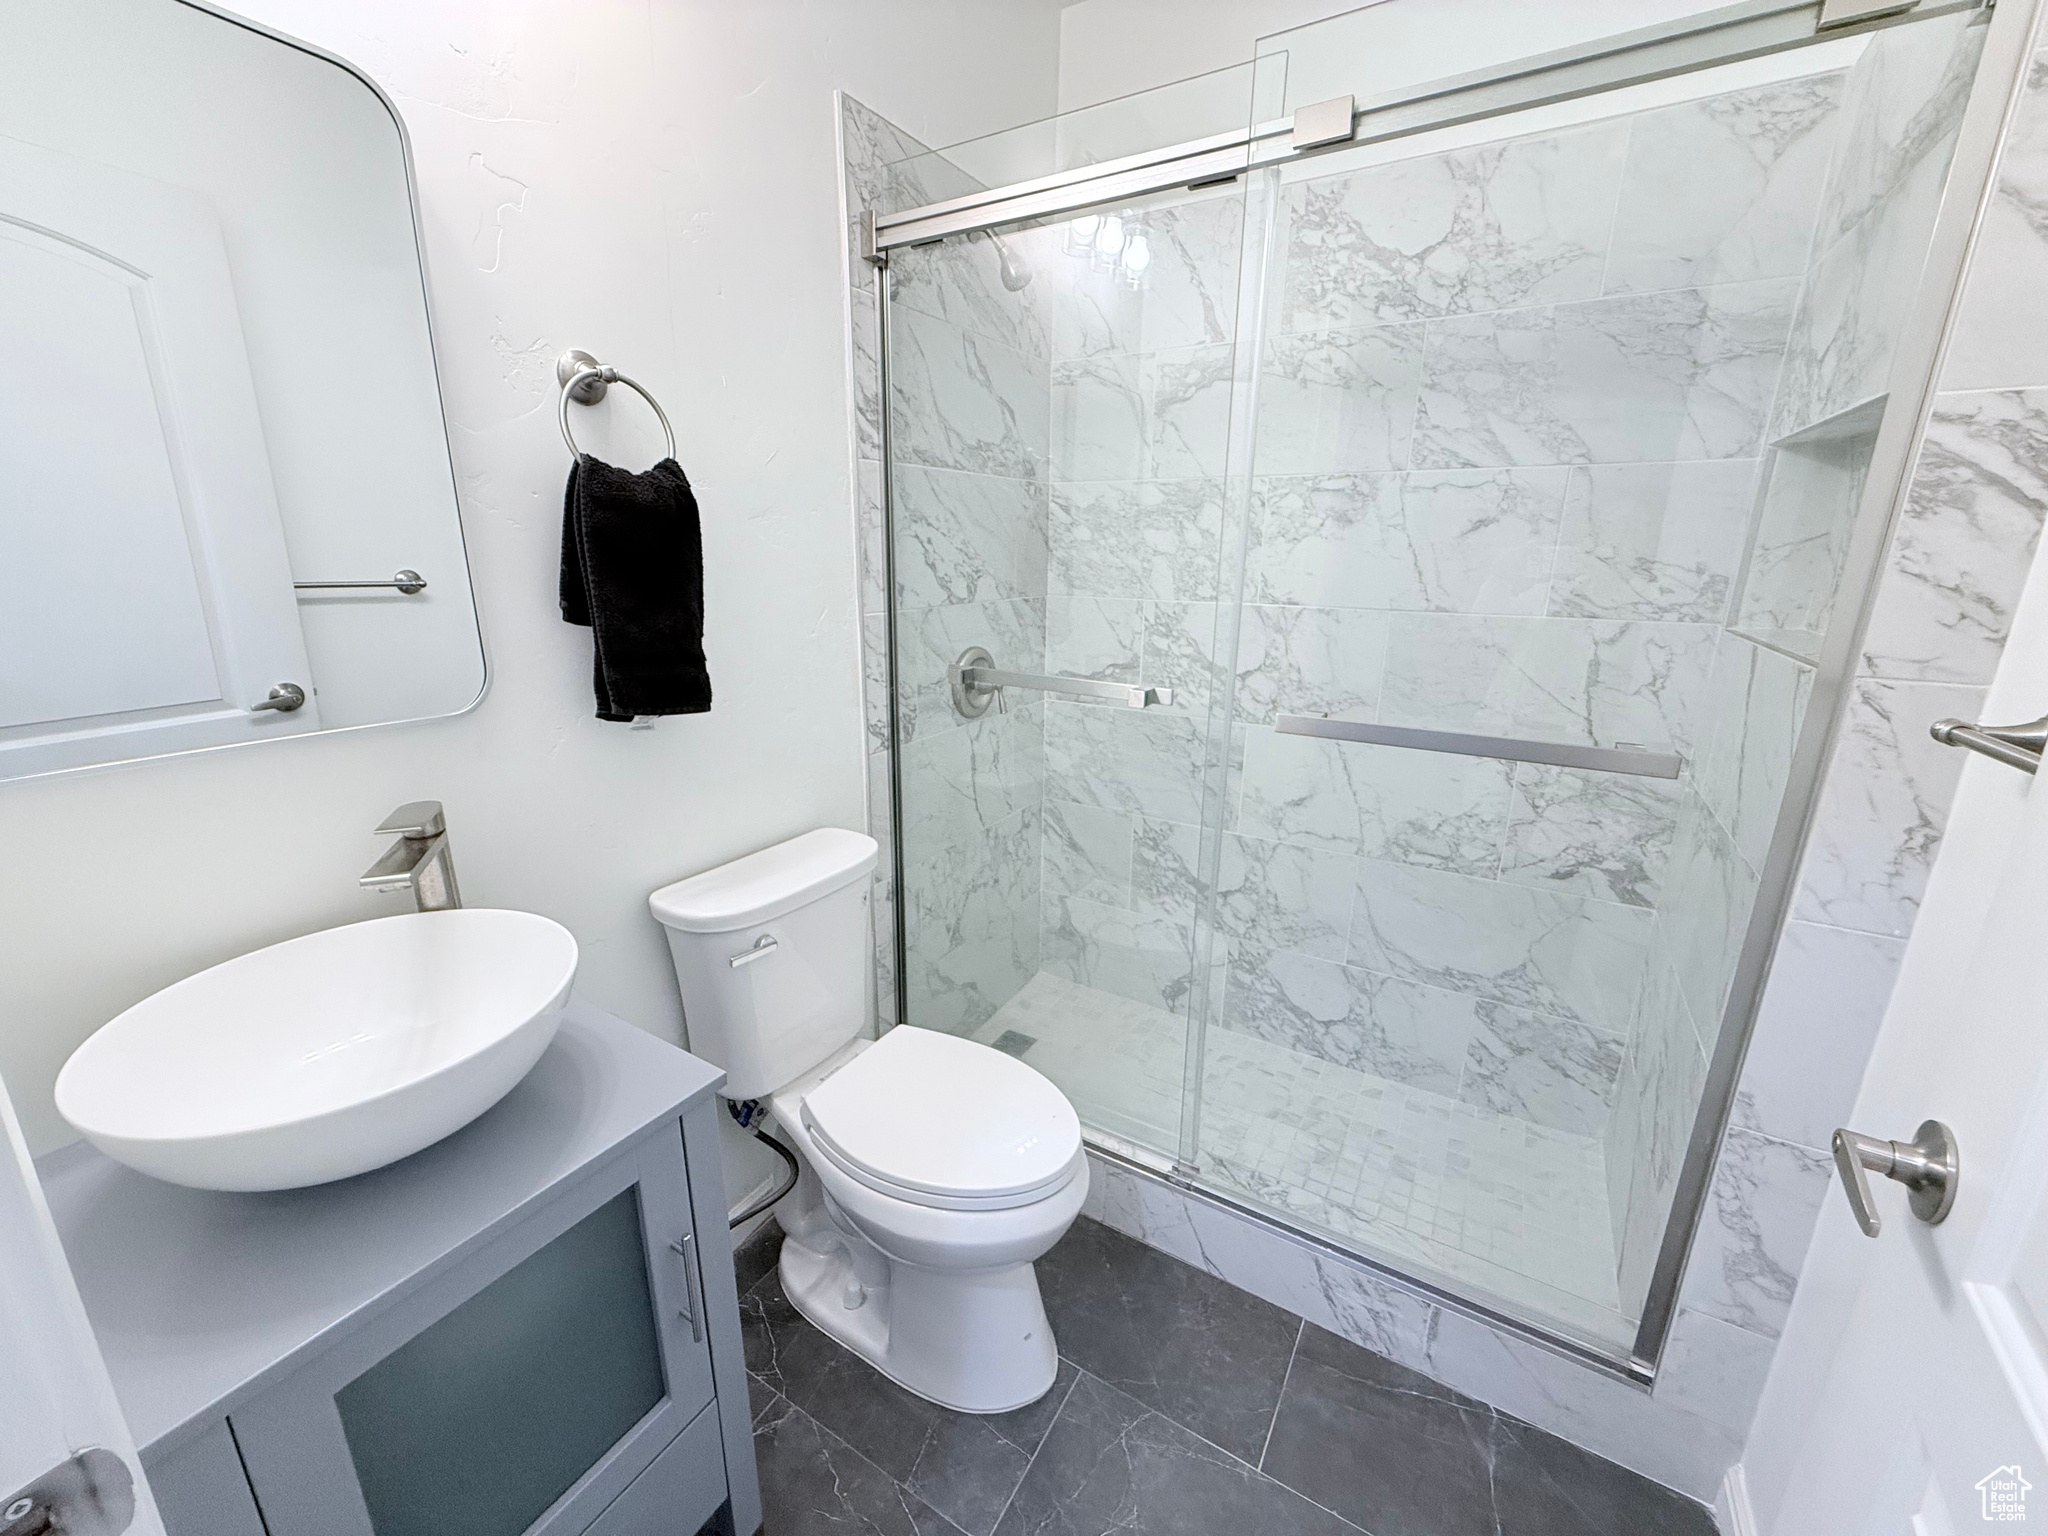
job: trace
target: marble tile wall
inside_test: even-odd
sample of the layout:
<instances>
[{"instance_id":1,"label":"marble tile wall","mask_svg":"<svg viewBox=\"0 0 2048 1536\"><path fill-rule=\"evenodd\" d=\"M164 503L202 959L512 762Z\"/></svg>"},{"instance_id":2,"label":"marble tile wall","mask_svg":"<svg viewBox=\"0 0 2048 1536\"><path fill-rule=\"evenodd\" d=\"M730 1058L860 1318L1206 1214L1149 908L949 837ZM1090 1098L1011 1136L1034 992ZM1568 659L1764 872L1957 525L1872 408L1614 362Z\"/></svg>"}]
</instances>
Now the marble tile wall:
<instances>
[{"instance_id":1,"label":"marble tile wall","mask_svg":"<svg viewBox=\"0 0 2048 1536\"><path fill-rule=\"evenodd\" d=\"M859 217L888 193L892 168L926 148L843 91L836 100L841 170L841 212L846 231L848 399L854 522L859 561L868 830L882 844L872 904L875 1025L883 1029L897 1021L897 906L888 648L881 362L875 271L860 255Z\"/></svg>"},{"instance_id":2,"label":"marble tile wall","mask_svg":"<svg viewBox=\"0 0 2048 1536\"><path fill-rule=\"evenodd\" d=\"M1842 146L1821 203L1812 261L1794 320L1784 382L1773 411L1772 438L1785 437L1884 392L1898 326L1909 311L1925 261L1927 235L1943 190L1962 108L1975 71L1983 31L1977 17L1964 13L1875 37L1850 72L1842 103Z\"/></svg>"},{"instance_id":3,"label":"marble tile wall","mask_svg":"<svg viewBox=\"0 0 2048 1536\"><path fill-rule=\"evenodd\" d=\"M1033 695L1007 696L980 718L966 719L952 705L946 669L968 646L985 646L1002 665L1034 669L1047 648L1046 580L1050 435L1049 314L1041 290L1006 291L1000 280L1001 259L988 241L970 240L899 252L891 261L890 450L896 490L897 657L908 1016L924 1026L968 1033L978 1028L1040 968L1041 801L1048 756L1049 706ZM1029 236L1010 240L1012 259L1037 265Z\"/></svg>"},{"instance_id":4,"label":"marble tile wall","mask_svg":"<svg viewBox=\"0 0 2048 1536\"><path fill-rule=\"evenodd\" d=\"M1671 748L1692 759L1733 659L1718 656L1773 398L1835 140L1843 78L1826 74L1504 143L1318 177L1284 189L1268 305L1276 327L1260 354L1246 586L1235 678L1239 773L1228 825L1234 857L1316 857L1331 891L1350 889L1307 937L1225 910L1228 980L1221 1023L1554 1130L1607 1133L1668 883L1696 905L1740 899L1697 815L1693 786L1279 735L1276 713L1312 713L1547 740ZM1688 976L1713 957L1656 955ZM1733 764L1730 796L1760 795Z\"/></svg>"},{"instance_id":5,"label":"marble tile wall","mask_svg":"<svg viewBox=\"0 0 2048 1536\"><path fill-rule=\"evenodd\" d=\"M1052 311L1050 498L1046 671L1114 680L1164 682L1176 691L1171 707L1141 711L1054 699L1047 706L1045 818L1041 964L1051 974L1178 1014L1192 993L1199 829L1203 808L1203 727L1213 683L1219 564L1224 532L1224 454L1229 435L1243 196L1234 192L1158 201L1124 221L1127 236L1143 235L1151 260L1141 287L1102 267L1063 225L1044 233L1041 278Z\"/></svg>"},{"instance_id":6,"label":"marble tile wall","mask_svg":"<svg viewBox=\"0 0 2048 1536\"><path fill-rule=\"evenodd\" d=\"M906 205L971 189L954 168L850 97L840 97L844 195L848 217L849 349L857 529L860 543L871 831L886 844L875 906L877 1018L896 1022L895 924L904 925L910 1007L921 1024L967 1032L977 1028L1037 970L1044 710L1033 700L966 721L950 705L945 668L967 645L986 645L1001 659L1033 660L1045 651L1048 508L1050 312L1038 294L1005 290L996 251L980 239L902 253L892 264L894 336L890 420L897 530L899 726L904 812L900 827L892 819L880 345L874 270L857 256L858 213L865 207ZM907 889L895 892L889 846L900 837Z\"/></svg>"},{"instance_id":7,"label":"marble tile wall","mask_svg":"<svg viewBox=\"0 0 2048 1536\"><path fill-rule=\"evenodd\" d=\"M1762 869L1790 775L1791 758L1812 686L1812 666L1726 629L1718 637L1691 774L1682 786L1675 837L1650 939L1645 976L1607 1129L1606 1165L1622 1307L1631 1314L1642 1307L1669 1215L1683 1153L1692 1131L1743 936L1760 887Z\"/></svg>"},{"instance_id":8,"label":"marble tile wall","mask_svg":"<svg viewBox=\"0 0 2048 1536\"><path fill-rule=\"evenodd\" d=\"M1957 17L1875 37L1842 85L1841 142L1830 172L1770 432L1800 435L1776 457L1739 618L1744 633L1722 636L1688 811L1697 828L1692 879L1677 879L1660 911L1651 967L1676 974L1676 1002L1649 989L1620 1085L1608 1161L1625 1306L1639 1300L1648 1282L1692 1119L1668 1103L1673 1079L1702 1076L1721 1027L1721 992L1732 969L1744 896L1761 871L1811 682L1810 658L1833 612L1832 591L1887 383L1897 325L1914 298L1980 36ZM1940 712L1968 713L1981 698L2040 519L2025 390L1942 400L1922 444L1907 507L1891 548L1739 1093L1681 1293L1685 1306L1768 1340L1780 1329L1814 1214L1828 1186L1827 1137L1854 1091L1961 765L1925 733Z\"/></svg>"}]
</instances>

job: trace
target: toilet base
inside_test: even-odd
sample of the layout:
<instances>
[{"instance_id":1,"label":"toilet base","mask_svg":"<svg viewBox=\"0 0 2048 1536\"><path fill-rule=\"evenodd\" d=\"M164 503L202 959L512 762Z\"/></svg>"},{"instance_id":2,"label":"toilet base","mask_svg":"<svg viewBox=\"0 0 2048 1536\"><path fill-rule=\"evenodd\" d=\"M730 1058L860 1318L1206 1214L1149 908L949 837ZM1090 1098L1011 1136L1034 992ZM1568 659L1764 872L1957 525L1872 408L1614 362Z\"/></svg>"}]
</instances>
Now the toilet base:
<instances>
[{"instance_id":1,"label":"toilet base","mask_svg":"<svg viewBox=\"0 0 2048 1536\"><path fill-rule=\"evenodd\" d=\"M951 1410L977 1414L1003 1413L1034 1403L1051 1388L1058 1369L1057 1351L1031 1262L978 1272L939 1271L899 1263L830 1219L784 1240L778 1268L785 1294L804 1317L908 1391Z\"/></svg>"}]
</instances>

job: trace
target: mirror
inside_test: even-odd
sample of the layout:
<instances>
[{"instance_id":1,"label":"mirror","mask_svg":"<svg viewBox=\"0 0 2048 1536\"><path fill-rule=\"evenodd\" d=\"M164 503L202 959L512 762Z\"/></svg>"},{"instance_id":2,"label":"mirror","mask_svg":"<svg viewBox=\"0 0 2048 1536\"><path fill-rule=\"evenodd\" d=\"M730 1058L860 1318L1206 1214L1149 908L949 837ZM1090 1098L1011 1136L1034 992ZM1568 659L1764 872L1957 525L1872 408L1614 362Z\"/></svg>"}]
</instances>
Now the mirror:
<instances>
[{"instance_id":1,"label":"mirror","mask_svg":"<svg viewBox=\"0 0 2048 1536\"><path fill-rule=\"evenodd\" d=\"M479 699L486 677L436 376L408 143L391 103L350 66L186 0L11 0L0 11L0 374L0 779L285 736L460 713Z\"/></svg>"}]
</instances>

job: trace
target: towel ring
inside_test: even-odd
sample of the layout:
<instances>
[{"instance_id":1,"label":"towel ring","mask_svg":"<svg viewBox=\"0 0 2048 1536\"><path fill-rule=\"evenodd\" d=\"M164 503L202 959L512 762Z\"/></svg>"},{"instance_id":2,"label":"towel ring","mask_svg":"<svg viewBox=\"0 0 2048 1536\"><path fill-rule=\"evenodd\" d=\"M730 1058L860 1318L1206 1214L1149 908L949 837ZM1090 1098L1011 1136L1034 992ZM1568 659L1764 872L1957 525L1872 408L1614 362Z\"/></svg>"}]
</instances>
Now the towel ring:
<instances>
[{"instance_id":1,"label":"towel ring","mask_svg":"<svg viewBox=\"0 0 2048 1536\"><path fill-rule=\"evenodd\" d=\"M587 352L572 348L557 359L556 372L560 389L559 422L562 434L573 455L580 461L586 456L574 440L569 423L569 406L572 399L581 404L593 405L603 399L610 383L624 384L640 395L655 413L665 435L669 460L676 457L675 435L668 418L652 394L634 379L600 363Z\"/></svg>"}]
</instances>

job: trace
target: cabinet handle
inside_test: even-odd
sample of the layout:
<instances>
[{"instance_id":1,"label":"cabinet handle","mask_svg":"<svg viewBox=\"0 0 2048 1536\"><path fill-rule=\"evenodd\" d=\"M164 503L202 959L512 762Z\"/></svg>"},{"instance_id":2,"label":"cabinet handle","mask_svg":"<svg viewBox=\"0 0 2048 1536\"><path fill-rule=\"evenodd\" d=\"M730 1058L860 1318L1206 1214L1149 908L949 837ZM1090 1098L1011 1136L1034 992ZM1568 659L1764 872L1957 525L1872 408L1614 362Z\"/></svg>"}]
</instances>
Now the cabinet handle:
<instances>
[{"instance_id":1,"label":"cabinet handle","mask_svg":"<svg viewBox=\"0 0 2048 1536\"><path fill-rule=\"evenodd\" d=\"M693 1342L702 1342L703 1334L701 1274L698 1265L694 1234L689 1234L672 1241L670 1247L683 1261L685 1294L681 1314L688 1319Z\"/></svg>"}]
</instances>

